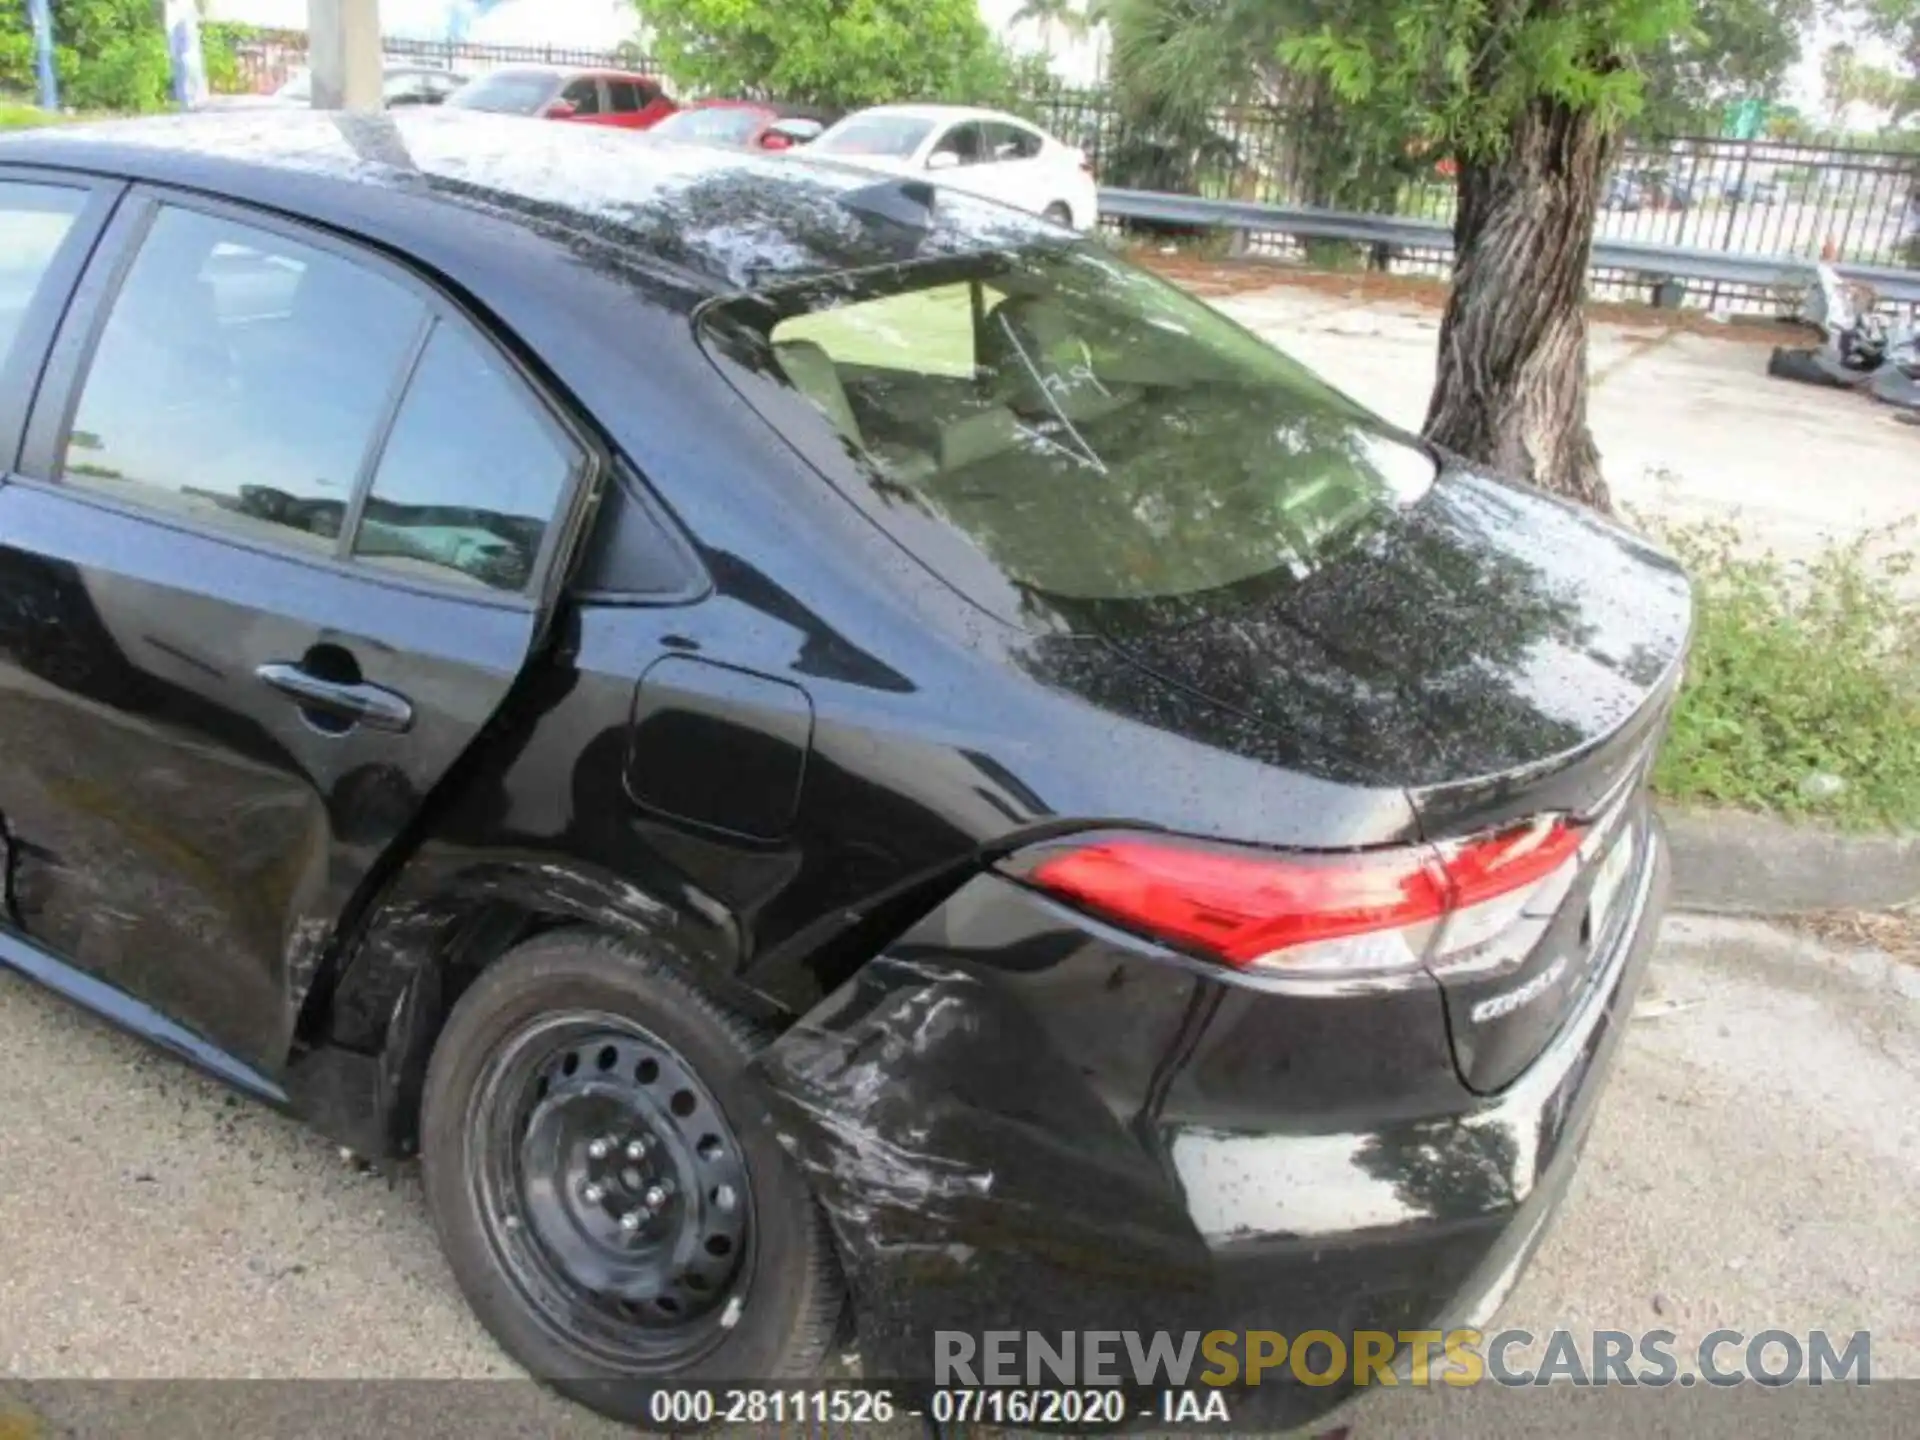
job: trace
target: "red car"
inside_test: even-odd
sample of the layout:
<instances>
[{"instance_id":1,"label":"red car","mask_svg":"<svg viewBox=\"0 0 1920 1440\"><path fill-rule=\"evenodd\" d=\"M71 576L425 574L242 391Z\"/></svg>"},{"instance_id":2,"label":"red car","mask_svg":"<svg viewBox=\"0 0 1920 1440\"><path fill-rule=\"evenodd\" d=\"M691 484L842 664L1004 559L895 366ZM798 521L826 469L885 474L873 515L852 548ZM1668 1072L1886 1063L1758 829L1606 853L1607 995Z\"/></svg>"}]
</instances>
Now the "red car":
<instances>
[{"instance_id":1,"label":"red car","mask_svg":"<svg viewBox=\"0 0 1920 1440\"><path fill-rule=\"evenodd\" d=\"M446 106L644 130L677 111L658 80L632 72L540 66L516 66L498 69L476 77L447 99Z\"/></svg>"},{"instance_id":2,"label":"red car","mask_svg":"<svg viewBox=\"0 0 1920 1440\"><path fill-rule=\"evenodd\" d=\"M741 149L784 150L810 142L840 117L836 112L780 102L734 99L711 99L694 102L667 119L656 131L658 135L692 142Z\"/></svg>"}]
</instances>

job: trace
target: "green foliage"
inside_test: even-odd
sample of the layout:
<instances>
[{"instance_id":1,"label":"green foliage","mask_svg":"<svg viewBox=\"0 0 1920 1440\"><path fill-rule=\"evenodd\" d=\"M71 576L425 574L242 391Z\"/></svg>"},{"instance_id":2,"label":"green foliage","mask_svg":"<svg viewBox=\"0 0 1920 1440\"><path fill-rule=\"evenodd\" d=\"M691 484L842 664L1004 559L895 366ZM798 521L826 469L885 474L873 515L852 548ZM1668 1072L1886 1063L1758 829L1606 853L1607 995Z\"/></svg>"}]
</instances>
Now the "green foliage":
<instances>
[{"instance_id":1,"label":"green foliage","mask_svg":"<svg viewBox=\"0 0 1920 1440\"><path fill-rule=\"evenodd\" d=\"M654 52L671 78L682 87L713 94L758 95L849 108L891 101L993 101L1004 98L1010 87L1011 61L982 23L975 0L707 0L644 0L643 13L654 34Z\"/></svg>"},{"instance_id":2,"label":"green foliage","mask_svg":"<svg viewBox=\"0 0 1920 1440\"><path fill-rule=\"evenodd\" d=\"M1283 40L1319 24L1320 0L1112 0L1107 15L1114 33L1114 80L1123 126L1103 157L1103 173L1112 183L1143 188L1236 193L1240 179L1257 179L1260 165L1284 164L1298 178L1308 202L1364 210L1386 206L1420 164L1408 153L1404 137L1365 108L1342 105L1324 81L1291 75L1279 58ZM1222 106L1268 103L1279 99L1301 112L1299 152L1291 158L1248 154L1214 127L1215 116Z\"/></svg>"},{"instance_id":3,"label":"green foliage","mask_svg":"<svg viewBox=\"0 0 1920 1440\"><path fill-rule=\"evenodd\" d=\"M1692 26L1690 0L1394 0L1322 0L1317 28L1282 40L1279 52L1290 66L1326 77L1343 103L1370 108L1404 134L1474 159L1501 154L1517 120L1534 102L1545 99L1596 117L1605 128L1616 129L1642 112L1646 86L1637 59L1658 50Z\"/></svg>"},{"instance_id":4,"label":"green foliage","mask_svg":"<svg viewBox=\"0 0 1920 1440\"><path fill-rule=\"evenodd\" d=\"M1802 38L1813 22L1815 0L1693 0L1691 23L1640 57L1646 91L1640 131L1663 135L1717 133L1726 103L1746 98L1777 99L1791 70L1801 58Z\"/></svg>"},{"instance_id":5,"label":"green foliage","mask_svg":"<svg viewBox=\"0 0 1920 1440\"><path fill-rule=\"evenodd\" d=\"M1804 567L1741 554L1737 529L1723 524L1668 529L1663 537L1687 565L1697 588L1697 630L1688 675L1654 782L1660 794L1678 801L1721 804L1829 820L1850 828L1920 828L1920 609L1899 591L1914 562L1910 546L1876 560L1873 536L1827 550ZM1818 799L1802 787L1812 775L1836 775L1846 784L1836 796Z\"/></svg>"},{"instance_id":6,"label":"green foliage","mask_svg":"<svg viewBox=\"0 0 1920 1440\"><path fill-rule=\"evenodd\" d=\"M52 0L56 66L63 105L83 111L141 112L165 109L171 104L171 71L169 50L157 0ZM25 4L8 3L0 9L0 89L31 95L38 89L32 35ZM203 47L209 81L217 89L223 77L230 82L237 69L233 44L235 27L209 25L203 30Z\"/></svg>"}]
</instances>

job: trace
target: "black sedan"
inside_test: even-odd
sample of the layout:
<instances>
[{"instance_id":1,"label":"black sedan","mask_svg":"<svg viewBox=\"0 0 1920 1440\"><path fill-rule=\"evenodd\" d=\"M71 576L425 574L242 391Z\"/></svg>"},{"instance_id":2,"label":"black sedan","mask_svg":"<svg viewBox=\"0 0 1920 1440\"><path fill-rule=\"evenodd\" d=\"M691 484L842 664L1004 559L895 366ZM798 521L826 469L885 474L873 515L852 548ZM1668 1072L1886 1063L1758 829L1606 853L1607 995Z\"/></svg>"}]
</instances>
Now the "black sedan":
<instances>
[{"instance_id":1,"label":"black sedan","mask_svg":"<svg viewBox=\"0 0 1920 1440\"><path fill-rule=\"evenodd\" d=\"M1690 589L1673 563L1612 523L1435 455L1199 302L1053 225L914 181L564 126L426 110L370 117L262 113L64 127L0 144L6 271L0 421L12 460L0 503L0 812L8 888L0 960L373 1157L420 1157L432 1216L457 1280L492 1333L528 1369L608 1412L647 1419L646 1386L804 1377L850 1336L870 1378L927 1376L936 1330L1395 1332L1483 1320L1515 1280L1565 1184L1640 977L1663 902L1664 847L1645 792L1689 640ZM1311 1422L1347 1388L1267 1385L1243 1413Z\"/></svg>"}]
</instances>

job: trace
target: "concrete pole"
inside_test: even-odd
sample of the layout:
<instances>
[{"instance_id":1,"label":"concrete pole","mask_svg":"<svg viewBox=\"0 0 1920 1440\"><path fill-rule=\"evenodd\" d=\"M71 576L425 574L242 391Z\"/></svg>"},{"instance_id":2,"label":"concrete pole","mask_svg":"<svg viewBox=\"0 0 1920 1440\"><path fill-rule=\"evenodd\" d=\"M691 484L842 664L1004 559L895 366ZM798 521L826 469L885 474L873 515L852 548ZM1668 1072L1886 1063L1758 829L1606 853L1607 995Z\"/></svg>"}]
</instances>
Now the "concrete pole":
<instances>
[{"instance_id":1,"label":"concrete pole","mask_svg":"<svg viewBox=\"0 0 1920 1440\"><path fill-rule=\"evenodd\" d=\"M312 106L318 109L378 112L382 108L383 82L378 0L308 0Z\"/></svg>"}]
</instances>

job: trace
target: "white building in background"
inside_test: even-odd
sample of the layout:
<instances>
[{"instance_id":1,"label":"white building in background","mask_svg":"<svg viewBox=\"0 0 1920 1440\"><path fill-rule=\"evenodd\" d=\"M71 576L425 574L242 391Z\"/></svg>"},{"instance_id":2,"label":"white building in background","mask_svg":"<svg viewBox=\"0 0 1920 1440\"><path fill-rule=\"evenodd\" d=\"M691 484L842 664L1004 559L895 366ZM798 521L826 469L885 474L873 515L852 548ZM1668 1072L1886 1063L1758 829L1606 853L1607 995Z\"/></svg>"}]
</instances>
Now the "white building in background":
<instances>
[{"instance_id":1,"label":"white building in background","mask_svg":"<svg viewBox=\"0 0 1920 1440\"><path fill-rule=\"evenodd\" d=\"M1046 53L1050 68L1059 79L1071 85L1089 86L1098 83L1104 74L1111 41L1108 28L1102 23L1082 38L1067 34L1058 27L1048 37L1035 22L1015 22L1014 17L1022 7L1023 0L980 0L980 13L991 31L1011 48L1021 52Z\"/></svg>"}]
</instances>

